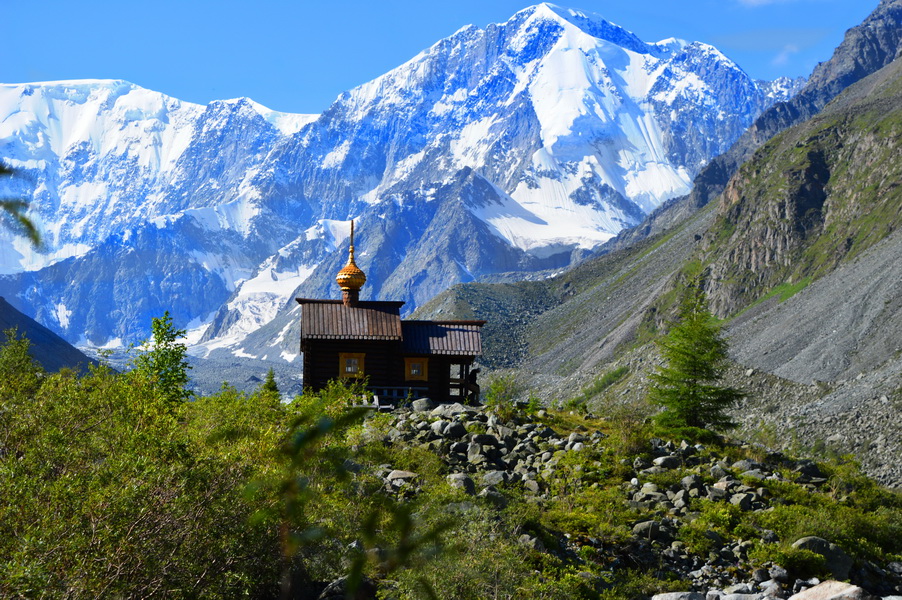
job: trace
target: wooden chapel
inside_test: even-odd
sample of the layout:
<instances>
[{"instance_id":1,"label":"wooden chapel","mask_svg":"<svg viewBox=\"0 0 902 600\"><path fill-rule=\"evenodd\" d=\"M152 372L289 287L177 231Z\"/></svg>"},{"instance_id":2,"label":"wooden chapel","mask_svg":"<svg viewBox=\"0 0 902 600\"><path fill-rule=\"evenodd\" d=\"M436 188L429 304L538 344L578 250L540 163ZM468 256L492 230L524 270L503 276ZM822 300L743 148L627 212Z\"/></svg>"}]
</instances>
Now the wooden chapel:
<instances>
[{"instance_id":1,"label":"wooden chapel","mask_svg":"<svg viewBox=\"0 0 902 600\"><path fill-rule=\"evenodd\" d=\"M480 320L454 320L444 321L402 320L400 316L401 301L359 301L359 291L366 281L366 274L355 264L354 225L352 220L348 263L337 274L336 281L342 292L342 300L296 298L302 308L300 348L303 355L303 382L306 389L320 390L332 379L365 378L369 390L381 400L427 397L439 402L479 400L473 395L476 371L471 368L475 358L482 354L481 329L485 322Z\"/></svg>"}]
</instances>

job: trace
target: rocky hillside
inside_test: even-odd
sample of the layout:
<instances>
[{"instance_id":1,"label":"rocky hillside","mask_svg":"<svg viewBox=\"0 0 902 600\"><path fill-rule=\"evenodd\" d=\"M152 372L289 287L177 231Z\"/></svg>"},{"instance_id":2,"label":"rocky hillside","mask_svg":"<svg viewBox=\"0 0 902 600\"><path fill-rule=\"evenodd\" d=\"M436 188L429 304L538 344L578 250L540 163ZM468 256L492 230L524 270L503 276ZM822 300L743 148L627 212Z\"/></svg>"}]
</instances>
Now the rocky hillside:
<instances>
[{"instance_id":1,"label":"rocky hillside","mask_svg":"<svg viewBox=\"0 0 902 600\"><path fill-rule=\"evenodd\" d=\"M616 391L639 402L646 387L644 375L657 364L650 342L671 316L680 279L687 273L704 272L713 307L727 320L737 372L762 372L785 380L784 397L773 396L765 383L737 414L750 430L765 425L778 445L798 444L801 435L805 446L855 452L883 482L900 485L902 476L892 457L902 453L902 437L892 416L902 384L899 267L902 250L898 221L902 206L898 160L902 74L898 60L846 90L815 119L786 131L761 148L731 181L720 203L712 203L665 231L542 282L527 282L511 293L503 287L478 288L458 287L423 308L431 314L449 315L459 312L487 320L504 333L496 348L490 336L485 361L492 366L510 366L499 358L509 346L519 358L517 365L562 402L576 395L602 373L623 365L633 374ZM523 294L535 300L522 312Z\"/></svg>"},{"instance_id":2,"label":"rocky hillside","mask_svg":"<svg viewBox=\"0 0 902 600\"><path fill-rule=\"evenodd\" d=\"M436 406L424 398L413 402L411 410L400 410L368 423L365 438L383 443L400 455L413 448L438 458L437 464L426 460L422 469L351 462L355 477L378 476L386 493L418 503L434 494L440 477L459 498L453 505L455 532L481 516L486 505L496 512L499 526L497 545L502 545L510 512L530 512L524 505L537 507L546 518L528 520L512 534L528 556L572 563L582 581L577 597L594 597L606 590L615 597L625 592L624 581L643 582L649 588L632 590L638 598L642 591L684 591L683 600L710 598L782 598L816 587L824 577L849 581L861 591L884 596L902 591L902 563L867 560L846 538L855 506L867 492L848 487L844 503L831 498L840 480L849 476L834 468L763 451L758 447L716 440L707 445L644 437L642 429L593 417L541 411L533 415L507 407L504 414L458 404ZM829 531L818 520L832 510L849 511L845 516L833 513L847 525ZM892 511L900 496L879 491L885 510ZM900 524L889 526L871 541L882 544ZM676 600L676 594L655 597Z\"/></svg>"}]
</instances>

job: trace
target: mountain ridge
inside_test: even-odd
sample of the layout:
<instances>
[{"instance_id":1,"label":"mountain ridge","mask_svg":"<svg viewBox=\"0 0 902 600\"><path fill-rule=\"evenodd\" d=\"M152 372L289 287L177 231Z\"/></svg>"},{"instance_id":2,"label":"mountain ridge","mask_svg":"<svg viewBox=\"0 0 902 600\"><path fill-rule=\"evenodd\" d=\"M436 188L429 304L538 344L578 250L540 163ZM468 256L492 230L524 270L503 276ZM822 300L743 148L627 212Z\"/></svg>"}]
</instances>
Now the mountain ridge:
<instances>
[{"instance_id":1,"label":"mountain ridge","mask_svg":"<svg viewBox=\"0 0 902 600\"><path fill-rule=\"evenodd\" d=\"M50 253L38 254L8 238L0 252L8 273L0 278L0 290L18 307L75 341L99 346L145 339L150 318L169 308L178 324L192 324L198 354L218 349L243 355L270 352L240 341L269 322L279 335L287 327L293 295L332 297L333 264L341 260L345 235L335 233L353 217L361 224L360 259L373 273L367 295L405 300L410 310L455 281L471 281L503 270L529 272L574 264L623 227L637 223L660 201L686 192L693 173L743 131L757 113L793 87L760 85L710 46L669 40L647 45L624 29L580 12L541 5L522 11L506 23L460 30L383 76L342 94L321 116L296 118L267 111L246 98L195 106L118 81L105 92L70 82L51 92L33 84L1 87L0 106L32 106L0 127L0 148L34 185L33 208L46 225ZM441 229L448 222L470 233L470 245L451 242ZM291 356L294 342L282 336L279 355ZM592 36L583 29L624 43L628 48ZM64 325L57 316L70 311L74 314ZM132 306L124 313L111 302ZM102 123L95 114L114 115ZM91 106L95 116L76 109Z\"/></svg>"}]
</instances>

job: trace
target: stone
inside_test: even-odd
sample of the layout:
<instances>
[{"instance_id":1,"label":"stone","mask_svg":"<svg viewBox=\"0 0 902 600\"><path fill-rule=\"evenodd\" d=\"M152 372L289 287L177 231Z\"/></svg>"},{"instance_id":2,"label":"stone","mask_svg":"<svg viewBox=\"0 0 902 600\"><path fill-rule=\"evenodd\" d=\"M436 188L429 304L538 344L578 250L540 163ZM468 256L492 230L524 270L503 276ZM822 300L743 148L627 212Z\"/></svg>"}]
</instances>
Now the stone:
<instances>
[{"instance_id":1,"label":"stone","mask_svg":"<svg viewBox=\"0 0 902 600\"><path fill-rule=\"evenodd\" d=\"M748 459L744 459L737 461L731 465L731 468L736 471L742 472L760 468L763 466L755 461Z\"/></svg>"},{"instance_id":2,"label":"stone","mask_svg":"<svg viewBox=\"0 0 902 600\"><path fill-rule=\"evenodd\" d=\"M720 464L716 464L711 467L710 472L711 476L717 479L719 479L728 475L728 473Z\"/></svg>"},{"instance_id":3,"label":"stone","mask_svg":"<svg viewBox=\"0 0 902 600\"><path fill-rule=\"evenodd\" d=\"M652 520L637 523L632 530L633 534L643 539L650 540L654 540L660 538L660 527L659 522Z\"/></svg>"},{"instance_id":4,"label":"stone","mask_svg":"<svg viewBox=\"0 0 902 600\"><path fill-rule=\"evenodd\" d=\"M540 484L536 480L532 479L525 479L523 482L523 488L535 494L540 493L541 489Z\"/></svg>"},{"instance_id":5,"label":"stone","mask_svg":"<svg viewBox=\"0 0 902 600\"><path fill-rule=\"evenodd\" d=\"M503 508L507 506L508 502L507 498L502 494L490 486L483 489L478 495L478 497L486 499L498 508Z\"/></svg>"},{"instance_id":6,"label":"stone","mask_svg":"<svg viewBox=\"0 0 902 600\"><path fill-rule=\"evenodd\" d=\"M770 578L778 582L783 583L788 583L790 580L790 576L787 570L783 567L778 565L774 565L768 571Z\"/></svg>"},{"instance_id":7,"label":"stone","mask_svg":"<svg viewBox=\"0 0 902 600\"><path fill-rule=\"evenodd\" d=\"M652 461L654 465L662 468L669 469L679 468L682 464L682 459L677 456L663 456L657 458Z\"/></svg>"},{"instance_id":8,"label":"stone","mask_svg":"<svg viewBox=\"0 0 902 600\"><path fill-rule=\"evenodd\" d=\"M695 474L691 474L686 476L682 478L680 483L683 489L687 491L694 488L698 488L703 486L702 478Z\"/></svg>"},{"instance_id":9,"label":"stone","mask_svg":"<svg viewBox=\"0 0 902 600\"><path fill-rule=\"evenodd\" d=\"M808 550L824 556L826 569L837 579L843 580L849 578L849 573L853 563L853 559L844 551L838 546L822 538L814 536L807 536L796 541L791 545L796 548Z\"/></svg>"},{"instance_id":10,"label":"stone","mask_svg":"<svg viewBox=\"0 0 902 600\"><path fill-rule=\"evenodd\" d=\"M760 585L760 587L766 598L778 599L782 599L786 597L786 593L780 583L773 580L768 580Z\"/></svg>"},{"instance_id":11,"label":"stone","mask_svg":"<svg viewBox=\"0 0 902 600\"><path fill-rule=\"evenodd\" d=\"M505 471L495 470L494 471L490 471L484 474L482 478L482 486L492 486L499 485L508 481L509 475Z\"/></svg>"},{"instance_id":12,"label":"stone","mask_svg":"<svg viewBox=\"0 0 902 600\"><path fill-rule=\"evenodd\" d=\"M569 436L567 440L569 443L573 443L586 442L587 438L583 435L576 432L572 432Z\"/></svg>"},{"instance_id":13,"label":"stone","mask_svg":"<svg viewBox=\"0 0 902 600\"><path fill-rule=\"evenodd\" d=\"M418 412L423 412L430 411L436 408L438 404L429 398L420 398L413 401L411 405L413 411Z\"/></svg>"},{"instance_id":14,"label":"stone","mask_svg":"<svg viewBox=\"0 0 902 600\"><path fill-rule=\"evenodd\" d=\"M705 595L699 592L694 592L688 591L686 592L674 592L658 594L652 596L652 600L706 600Z\"/></svg>"},{"instance_id":15,"label":"stone","mask_svg":"<svg viewBox=\"0 0 902 600\"><path fill-rule=\"evenodd\" d=\"M707 488L707 495L708 499L712 501L716 501L721 500L727 498L728 494L726 490L719 488L713 487Z\"/></svg>"},{"instance_id":16,"label":"stone","mask_svg":"<svg viewBox=\"0 0 902 600\"><path fill-rule=\"evenodd\" d=\"M349 593L347 582L348 577L344 576L329 583L316 600L343 600L347 598ZM353 596L354 600L375 600L377 597L377 586L372 580L364 576Z\"/></svg>"},{"instance_id":17,"label":"stone","mask_svg":"<svg viewBox=\"0 0 902 600\"><path fill-rule=\"evenodd\" d=\"M838 581L830 580L821 583L791 596L789 600L867 600L872 597L863 589L855 585Z\"/></svg>"},{"instance_id":18,"label":"stone","mask_svg":"<svg viewBox=\"0 0 902 600\"><path fill-rule=\"evenodd\" d=\"M455 473L447 476L447 478L451 486L462 490L469 495L475 495L475 485L472 479L464 473Z\"/></svg>"},{"instance_id":19,"label":"stone","mask_svg":"<svg viewBox=\"0 0 902 600\"><path fill-rule=\"evenodd\" d=\"M467 446L467 452L468 458L472 459L475 455L480 455L483 453L482 448L479 444L472 442Z\"/></svg>"},{"instance_id":20,"label":"stone","mask_svg":"<svg viewBox=\"0 0 902 600\"><path fill-rule=\"evenodd\" d=\"M747 511L751 509L754 496L752 494L744 493L739 494L735 494L730 497L730 503L739 507L743 511Z\"/></svg>"},{"instance_id":21,"label":"stone","mask_svg":"<svg viewBox=\"0 0 902 600\"><path fill-rule=\"evenodd\" d=\"M408 471L400 470L394 470L390 472L386 478L388 481L401 480L411 480L419 476L416 473Z\"/></svg>"},{"instance_id":22,"label":"stone","mask_svg":"<svg viewBox=\"0 0 902 600\"><path fill-rule=\"evenodd\" d=\"M499 440L495 436L488 434L473 434L471 437L471 442L483 446L496 446L499 444Z\"/></svg>"},{"instance_id":23,"label":"stone","mask_svg":"<svg viewBox=\"0 0 902 600\"><path fill-rule=\"evenodd\" d=\"M456 442L450 446L450 452L454 453L463 454L467 454L468 448L468 444L465 442Z\"/></svg>"},{"instance_id":24,"label":"stone","mask_svg":"<svg viewBox=\"0 0 902 600\"><path fill-rule=\"evenodd\" d=\"M459 403L455 403L451 404L443 404L438 406L429 413L434 416L440 416L448 418L455 416L462 413L474 413L476 412L474 408L465 406Z\"/></svg>"},{"instance_id":25,"label":"stone","mask_svg":"<svg viewBox=\"0 0 902 600\"><path fill-rule=\"evenodd\" d=\"M457 421L452 421L447 427L444 431L444 435L449 438L458 440L463 438L467 435L467 431L465 427L461 422Z\"/></svg>"},{"instance_id":26,"label":"stone","mask_svg":"<svg viewBox=\"0 0 902 600\"><path fill-rule=\"evenodd\" d=\"M442 435L448 426L450 424L446 421L440 420L436 421L430 425L430 429L437 435Z\"/></svg>"}]
</instances>

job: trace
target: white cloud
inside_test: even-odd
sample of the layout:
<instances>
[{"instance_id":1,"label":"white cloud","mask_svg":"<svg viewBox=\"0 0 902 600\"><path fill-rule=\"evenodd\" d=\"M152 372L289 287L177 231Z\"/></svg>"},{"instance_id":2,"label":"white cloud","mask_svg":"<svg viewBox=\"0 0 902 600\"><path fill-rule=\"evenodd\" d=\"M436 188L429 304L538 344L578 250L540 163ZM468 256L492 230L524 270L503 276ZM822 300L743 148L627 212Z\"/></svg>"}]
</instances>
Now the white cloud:
<instances>
[{"instance_id":1,"label":"white cloud","mask_svg":"<svg viewBox=\"0 0 902 600\"><path fill-rule=\"evenodd\" d=\"M796 44L787 44L782 49L771 61L771 64L775 66L781 66L788 63L792 55L797 53L801 50Z\"/></svg>"}]
</instances>

